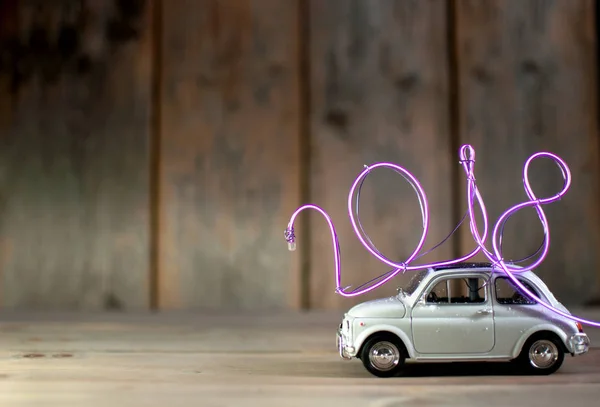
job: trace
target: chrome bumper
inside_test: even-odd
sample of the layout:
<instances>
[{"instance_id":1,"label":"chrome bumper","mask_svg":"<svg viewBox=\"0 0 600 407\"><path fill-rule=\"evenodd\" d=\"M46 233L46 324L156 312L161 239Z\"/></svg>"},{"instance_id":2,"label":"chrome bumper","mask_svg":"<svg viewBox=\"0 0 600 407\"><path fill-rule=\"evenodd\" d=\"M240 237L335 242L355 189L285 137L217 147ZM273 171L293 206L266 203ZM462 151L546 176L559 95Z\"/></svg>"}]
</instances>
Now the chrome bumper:
<instances>
[{"instance_id":1,"label":"chrome bumper","mask_svg":"<svg viewBox=\"0 0 600 407\"><path fill-rule=\"evenodd\" d=\"M352 356L346 351L350 350L354 350L350 347L346 346L341 330L342 329L338 329L336 335L336 345L338 349L339 354L341 358L347 360L351 360Z\"/></svg>"},{"instance_id":2,"label":"chrome bumper","mask_svg":"<svg viewBox=\"0 0 600 407\"><path fill-rule=\"evenodd\" d=\"M578 333L571 336L568 341L569 346L570 350L573 355L580 355L588 352L590 345L590 341L586 333Z\"/></svg>"}]
</instances>

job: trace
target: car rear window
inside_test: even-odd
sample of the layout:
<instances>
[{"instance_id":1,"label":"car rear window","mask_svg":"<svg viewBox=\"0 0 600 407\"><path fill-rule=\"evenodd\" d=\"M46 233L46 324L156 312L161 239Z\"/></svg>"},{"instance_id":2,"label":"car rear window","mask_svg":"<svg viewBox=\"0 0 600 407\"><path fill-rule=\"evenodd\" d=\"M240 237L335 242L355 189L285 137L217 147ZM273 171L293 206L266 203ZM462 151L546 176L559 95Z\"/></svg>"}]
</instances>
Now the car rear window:
<instances>
[{"instance_id":1,"label":"car rear window","mask_svg":"<svg viewBox=\"0 0 600 407\"><path fill-rule=\"evenodd\" d=\"M528 305L537 304L533 299L528 298L526 294L522 293L520 289L507 277L498 277L495 281L495 290L496 300L499 304L508 305ZM530 291L537 296L539 296L538 292L527 282L521 279L518 280Z\"/></svg>"}]
</instances>

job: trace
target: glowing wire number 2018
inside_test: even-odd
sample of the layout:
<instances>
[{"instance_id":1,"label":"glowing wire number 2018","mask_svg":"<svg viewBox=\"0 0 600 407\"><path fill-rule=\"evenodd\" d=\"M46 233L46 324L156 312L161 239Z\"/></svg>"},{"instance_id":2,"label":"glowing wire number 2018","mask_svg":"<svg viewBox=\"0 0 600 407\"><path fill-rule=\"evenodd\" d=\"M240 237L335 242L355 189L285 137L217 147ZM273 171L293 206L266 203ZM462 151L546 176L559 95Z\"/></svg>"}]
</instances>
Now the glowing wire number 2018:
<instances>
[{"instance_id":1,"label":"glowing wire number 2018","mask_svg":"<svg viewBox=\"0 0 600 407\"><path fill-rule=\"evenodd\" d=\"M549 310L569 319L600 328L600 322L581 318L567 313L550 305L538 297L519 281L514 274L534 269L542 263L548 252L550 241L549 226L542 206L559 200L569 189L571 182L571 173L566 163L557 155L547 152L539 152L529 157L523 168L523 180L524 188L529 200L511 207L501 215L494 226L492 234L492 250L485 248L485 242L488 236L488 217L484 202L478 189L474 174L475 152L471 145L463 145L459 151L460 162L467 178L467 210L471 233L476 243L476 249L463 256L455 259L410 266L412 262L430 252L446 241L458 228L460 224L441 242L425 253L419 255L427 237L429 226L429 207L426 195L421 185L415 177L403 167L392 163L382 162L365 167L355 180L350 189L348 197L348 212L352 226L357 237L370 254L393 269L351 291L341 287L341 260L339 243L334 225L330 217L322 208L310 204L299 207L292 215L284 234L290 250L295 250L296 240L294 232L294 222L299 213L306 209L313 209L323 215L330 229L334 254L334 263L337 293L346 297L358 296L383 285L401 272L454 264L466 261L481 252L490 260L494 267L500 267L518 288L525 294ZM376 168L388 168L403 176L415 190L420 205L423 224L423 231L417 246L404 262L397 263L384 256L374 245L364 231L358 216L360 189L367 176ZM543 243L535 254L526 259L539 255L536 261L526 267L517 267L509 265L504 261L501 248L504 227L508 219L518 211L528 207L533 207L539 217L544 233ZM529 179L529 166L537 158L550 158L560 168L564 181L563 188L555 195L545 198L536 197L531 187ZM475 216L475 201L479 205L483 221L483 227L480 233Z\"/></svg>"}]
</instances>

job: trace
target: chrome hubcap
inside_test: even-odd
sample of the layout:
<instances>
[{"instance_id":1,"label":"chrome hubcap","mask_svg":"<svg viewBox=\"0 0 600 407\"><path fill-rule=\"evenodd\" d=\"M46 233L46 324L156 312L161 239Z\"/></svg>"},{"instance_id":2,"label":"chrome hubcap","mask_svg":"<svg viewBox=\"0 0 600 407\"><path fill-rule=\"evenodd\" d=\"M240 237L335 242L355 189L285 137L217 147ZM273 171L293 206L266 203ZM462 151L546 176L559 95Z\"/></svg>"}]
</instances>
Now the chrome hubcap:
<instances>
[{"instance_id":1,"label":"chrome hubcap","mask_svg":"<svg viewBox=\"0 0 600 407\"><path fill-rule=\"evenodd\" d=\"M375 343L375 345L371 348L369 355L369 360L372 366L376 368L381 371L388 371L392 369L397 366L400 360L400 353L397 347L393 344L386 341Z\"/></svg>"},{"instance_id":2,"label":"chrome hubcap","mask_svg":"<svg viewBox=\"0 0 600 407\"><path fill-rule=\"evenodd\" d=\"M533 367L543 369L551 367L557 361L559 354L557 346L551 341L545 339L536 341L530 348L529 353L529 358L530 362Z\"/></svg>"}]
</instances>

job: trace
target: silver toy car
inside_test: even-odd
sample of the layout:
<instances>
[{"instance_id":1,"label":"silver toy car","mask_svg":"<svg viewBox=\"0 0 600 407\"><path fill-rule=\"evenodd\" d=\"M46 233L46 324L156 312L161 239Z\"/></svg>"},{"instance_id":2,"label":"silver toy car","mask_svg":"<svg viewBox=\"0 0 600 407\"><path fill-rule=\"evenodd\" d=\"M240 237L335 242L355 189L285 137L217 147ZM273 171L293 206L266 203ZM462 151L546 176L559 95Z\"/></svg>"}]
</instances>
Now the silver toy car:
<instances>
[{"instance_id":1,"label":"silver toy car","mask_svg":"<svg viewBox=\"0 0 600 407\"><path fill-rule=\"evenodd\" d=\"M380 377L397 376L405 363L432 362L463 362L514 361L527 373L550 374L558 370L563 362L565 354L579 355L588 351L590 343L580 324L549 311L522 294L501 270L493 270L490 263L463 263L449 266L419 270L405 287L399 288L396 296L364 302L353 307L344 316L337 333L337 346L342 359L360 358L368 372ZM528 289L557 309L570 313L553 295L541 279L532 270L514 274Z\"/></svg>"}]
</instances>

